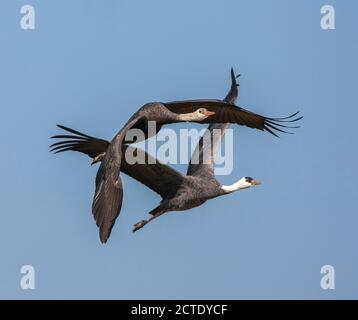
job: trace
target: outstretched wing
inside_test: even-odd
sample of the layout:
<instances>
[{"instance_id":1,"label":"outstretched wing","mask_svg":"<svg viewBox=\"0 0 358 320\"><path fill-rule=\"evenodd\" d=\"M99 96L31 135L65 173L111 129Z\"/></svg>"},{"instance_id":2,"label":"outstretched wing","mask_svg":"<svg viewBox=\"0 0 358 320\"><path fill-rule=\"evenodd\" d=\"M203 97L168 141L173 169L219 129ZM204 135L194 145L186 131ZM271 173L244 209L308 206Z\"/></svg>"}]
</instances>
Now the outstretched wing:
<instances>
[{"instance_id":1,"label":"outstretched wing","mask_svg":"<svg viewBox=\"0 0 358 320\"><path fill-rule=\"evenodd\" d=\"M75 151L83 153L88 155L89 157L94 158L100 154L106 152L109 145L109 142L105 140L96 138L82 133L73 129L60 125L56 126L68 132L72 133L72 135L57 135L50 137L53 139L63 139L60 141L52 144L50 147L52 152L58 153L66 151Z\"/></svg>"},{"instance_id":2,"label":"outstretched wing","mask_svg":"<svg viewBox=\"0 0 358 320\"><path fill-rule=\"evenodd\" d=\"M294 129L299 127L295 126L287 125L287 123L291 123L299 120L303 117L299 116L298 117L299 111L289 116L282 118L272 118L263 116L221 100L189 100L185 101L180 101L165 103L161 103L171 111L178 114L189 113L196 111L199 108L203 108L216 113L196 123L231 123L246 126L252 128L258 129L263 131L267 131L277 137L279 132L289 133L284 130L286 128Z\"/></svg>"},{"instance_id":3,"label":"outstretched wing","mask_svg":"<svg viewBox=\"0 0 358 320\"><path fill-rule=\"evenodd\" d=\"M140 149L126 145L122 145L122 163L120 171L143 184L164 198L172 197L183 182L185 178L181 173L170 167L161 163L144 151ZM102 153L105 153L110 143L105 140L86 135L73 129L59 125L57 126L75 135L58 135L51 137L54 138L66 139L52 145L52 151L58 152L69 151L77 151L88 155L92 157Z\"/></svg>"},{"instance_id":4,"label":"outstretched wing","mask_svg":"<svg viewBox=\"0 0 358 320\"><path fill-rule=\"evenodd\" d=\"M123 193L122 183L119 174L121 169L122 159L122 145L126 134L137 122L141 120L141 115L134 115L113 139L108 147L105 155L97 172L96 179L96 188L92 204L92 212L97 225L99 228L100 241L103 243L107 242L114 224L119 214L122 205Z\"/></svg>"},{"instance_id":5,"label":"outstretched wing","mask_svg":"<svg viewBox=\"0 0 358 320\"><path fill-rule=\"evenodd\" d=\"M140 182L160 195L163 199L172 197L184 182L186 178L181 173L170 167L161 163L144 151L134 147L123 145L122 150L122 159L121 172L122 172Z\"/></svg>"},{"instance_id":6,"label":"outstretched wing","mask_svg":"<svg viewBox=\"0 0 358 320\"><path fill-rule=\"evenodd\" d=\"M190 162L188 166L187 175L196 176L194 175L201 176L214 177L214 158L217 152L219 144L225 133L225 131L230 125L230 123L213 123L208 126L208 128L200 139L193 154ZM231 68L231 86L229 91L224 100L226 102L231 104L235 104L238 96L238 89L239 85L236 80L240 75L235 75L233 68Z\"/></svg>"}]
</instances>

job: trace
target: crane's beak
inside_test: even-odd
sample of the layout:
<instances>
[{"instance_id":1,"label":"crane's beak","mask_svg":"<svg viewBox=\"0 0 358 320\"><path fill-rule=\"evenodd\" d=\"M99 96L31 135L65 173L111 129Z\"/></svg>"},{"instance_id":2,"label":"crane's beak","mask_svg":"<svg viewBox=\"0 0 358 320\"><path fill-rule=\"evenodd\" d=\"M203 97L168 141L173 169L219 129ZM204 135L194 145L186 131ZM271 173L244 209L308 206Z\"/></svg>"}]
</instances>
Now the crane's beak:
<instances>
[{"instance_id":1,"label":"crane's beak","mask_svg":"<svg viewBox=\"0 0 358 320\"><path fill-rule=\"evenodd\" d=\"M210 116L215 114L215 112L210 111L206 111L202 113L206 116Z\"/></svg>"},{"instance_id":2,"label":"crane's beak","mask_svg":"<svg viewBox=\"0 0 358 320\"><path fill-rule=\"evenodd\" d=\"M251 183L253 186L256 185L260 185L261 183L261 181L257 180L252 180Z\"/></svg>"},{"instance_id":3,"label":"crane's beak","mask_svg":"<svg viewBox=\"0 0 358 320\"><path fill-rule=\"evenodd\" d=\"M92 166L93 165L98 162L100 161L97 159L93 159L93 160L90 165Z\"/></svg>"},{"instance_id":4,"label":"crane's beak","mask_svg":"<svg viewBox=\"0 0 358 320\"><path fill-rule=\"evenodd\" d=\"M103 152L99 154L92 159L91 165L92 165L101 161L102 161L103 157L104 159L105 153L106 152Z\"/></svg>"}]
</instances>

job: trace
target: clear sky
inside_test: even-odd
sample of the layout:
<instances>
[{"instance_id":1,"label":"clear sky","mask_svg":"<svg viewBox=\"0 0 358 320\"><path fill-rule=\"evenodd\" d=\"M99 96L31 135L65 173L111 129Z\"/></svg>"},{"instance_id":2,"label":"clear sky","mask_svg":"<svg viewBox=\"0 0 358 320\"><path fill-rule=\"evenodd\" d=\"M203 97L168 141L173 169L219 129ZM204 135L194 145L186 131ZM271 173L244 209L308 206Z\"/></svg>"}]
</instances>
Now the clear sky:
<instances>
[{"instance_id":1,"label":"clear sky","mask_svg":"<svg viewBox=\"0 0 358 320\"><path fill-rule=\"evenodd\" d=\"M257 0L208 1L68 0L2 0L0 6L0 71L1 141L0 174L1 178L0 271L0 298L38 299L81 298L139 299L180 298L226 299L301 298L307 299L358 298L358 259L357 136L356 123L358 115L357 83L358 63L357 21L358 1L282 0L261 1ZM264 133L241 127L234 128L236 158L233 174L219 178L226 184L248 175L264 181L261 186L212 200L193 210L165 215L135 234L131 231L133 223L142 219L161 200L156 194L133 180L123 176L124 200L121 214L106 245L100 244L91 209L96 167L89 167L90 159L77 153L54 155L49 152L50 136L59 132L54 125L60 123L99 137L110 139L137 108L146 102L201 98L223 98L230 84L229 72L231 65L242 74L238 104L264 115L283 116L299 109L305 116L297 133L276 138ZM336 30L323 31L320 27L320 7L329 3L336 8ZM20 7L26 4L34 5L36 12L36 29L24 31L20 26ZM34 266L36 273L36 290L20 289L20 267L27 264ZM335 290L322 290L320 268L327 264L335 267Z\"/></svg>"}]
</instances>

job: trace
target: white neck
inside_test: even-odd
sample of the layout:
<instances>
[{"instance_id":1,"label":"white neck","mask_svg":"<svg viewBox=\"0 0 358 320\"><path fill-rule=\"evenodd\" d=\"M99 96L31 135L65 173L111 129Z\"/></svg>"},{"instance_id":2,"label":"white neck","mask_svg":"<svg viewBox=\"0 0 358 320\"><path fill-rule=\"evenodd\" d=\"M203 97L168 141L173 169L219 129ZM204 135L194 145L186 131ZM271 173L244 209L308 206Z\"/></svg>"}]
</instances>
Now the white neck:
<instances>
[{"instance_id":1,"label":"white neck","mask_svg":"<svg viewBox=\"0 0 358 320\"><path fill-rule=\"evenodd\" d=\"M178 119L180 121L190 121L197 120L197 117L196 112L191 112L193 113L178 114L177 120Z\"/></svg>"},{"instance_id":2,"label":"white neck","mask_svg":"<svg viewBox=\"0 0 358 320\"><path fill-rule=\"evenodd\" d=\"M244 179L246 178L241 178L241 179L234 183L234 184L226 186L227 185L222 185L222 187L221 187L224 192L229 193L234 192L238 190L245 189L250 187L253 186Z\"/></svg>"}]
</instances>

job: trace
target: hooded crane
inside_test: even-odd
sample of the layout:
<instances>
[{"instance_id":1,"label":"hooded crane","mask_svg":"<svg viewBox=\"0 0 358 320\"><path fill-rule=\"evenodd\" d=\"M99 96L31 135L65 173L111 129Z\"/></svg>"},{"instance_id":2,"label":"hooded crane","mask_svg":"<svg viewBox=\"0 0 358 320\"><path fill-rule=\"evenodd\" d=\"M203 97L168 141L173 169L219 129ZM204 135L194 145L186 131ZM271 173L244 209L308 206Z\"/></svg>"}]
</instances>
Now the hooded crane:
<instances>
[{"instance_id":1,"label":"hooded crane","mask_svg":"<svg viewBox=\"0 0 358 320\"><path fill-rule=\"evenodd\" d=\"M232 89L227 97L227 101L215 100L193 100L164 103L149 103L140 108L129 120L113 139L110 143L104 140L85 135L77 131L63 126L58 127L77 135L76 136L58 135L52 138L67 138L71 140L61 141L52 145L53 151L60 152L68 150L80 151L87 154L93 158L93 162L102 161L96 177L96 189L92 206L92 210L96 223L100 230L100 239L103 244L107 241L120 210L122 203L123 192L119 172L126 170L121 168L123 153L128 147L123 145L126 134L131 129L139 129L147 133L146 138L150 137L147 129L149 121L156 121L156 134L164 124L187 121L212 124L209 128L221 127L217 123L224 123L223 132L230 122L269 132L277 137L277 132L285 132L282 128L296 128L282 123L295 122L303 117L297 117L298 112L284 118L267 118L234 105L237 95ZM176 199L174 193L167 190L174 190L175 186L179 187L178 181L172 181L174 177L182 174L174 175L175 170L162 164L157 165L172 176L170 183L172 187L166 186L167 194L159 193L163 198L161 205L151 211L153 218L168 211L190 209L193 204L189 200L181 206L174 206L171 210L168 200L171 196L175 198L169 203L174 204ZM191 164L188 169L188 175L182 178L183 185L175 191L183 192L183 187L195 177L191 173L202 170L206 165ZM209 182L217 187L221 185L212 177ZM148 165L136 164L142 168L138 172L147 170ZM249 182L242 181L236 185L241 188ZM237 91L235 76L232 70L233 85ZM206 202L195 200L198 205ZM153 176L154 182L160 176ZM133 177L142 182L140 177ZM232 191L236 190L233 184ZM148 184L143 183L151 188Z\"/></svg>"}]
</instances>

